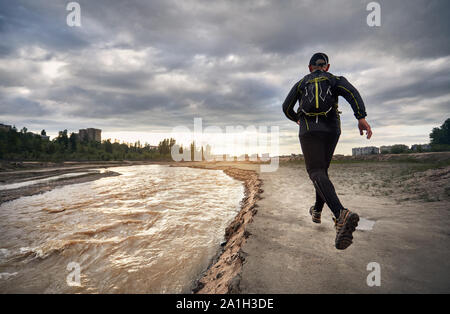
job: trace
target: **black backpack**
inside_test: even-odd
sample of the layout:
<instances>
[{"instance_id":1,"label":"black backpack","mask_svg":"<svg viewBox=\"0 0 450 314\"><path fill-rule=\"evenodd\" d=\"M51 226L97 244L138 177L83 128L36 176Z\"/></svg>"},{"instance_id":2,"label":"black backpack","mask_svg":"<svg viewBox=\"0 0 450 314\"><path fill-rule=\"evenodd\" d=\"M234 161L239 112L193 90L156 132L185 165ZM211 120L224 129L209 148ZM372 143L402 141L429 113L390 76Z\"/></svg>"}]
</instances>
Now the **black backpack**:
<instances>
[{"instance_id":1,"label":"black backpack","mask_svg":"<svg viewBox=\"0 0 450 314\"><path fill-rule=\"evenodd\" d=\"M333 95L335 84L335 80L333 76L326 73L327 72L316 71L304 77L304 78L300 85L302 94L299 107L299 114L303 114L307 116L315 116L316 118L320 115L326 116L332 109L336 101Z\"/></svg>"}]
</instances>

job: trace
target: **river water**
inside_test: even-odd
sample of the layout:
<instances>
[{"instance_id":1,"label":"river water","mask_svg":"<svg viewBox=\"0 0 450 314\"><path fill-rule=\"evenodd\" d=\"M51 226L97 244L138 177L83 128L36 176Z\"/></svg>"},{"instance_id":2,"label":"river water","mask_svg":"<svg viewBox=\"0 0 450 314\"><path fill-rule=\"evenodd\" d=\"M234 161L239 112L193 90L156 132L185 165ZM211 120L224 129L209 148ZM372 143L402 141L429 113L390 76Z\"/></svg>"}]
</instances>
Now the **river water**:
<instances>
[{"instance_id":1,"label":"river water","mask_svg":"<svg viewBox=\"0 0 450 314\"><path fill-rule=\"evenodd\" d=\"M193 282L207 266L220 247L226 227L239 211L244 189L242 183L229 177L221 171L157 165L143 165L110 168L121 175L79 184L67 185L39 195L24 197L0 205L0 292L57 293L189 293Z\"/></svg>"}]
</instances>

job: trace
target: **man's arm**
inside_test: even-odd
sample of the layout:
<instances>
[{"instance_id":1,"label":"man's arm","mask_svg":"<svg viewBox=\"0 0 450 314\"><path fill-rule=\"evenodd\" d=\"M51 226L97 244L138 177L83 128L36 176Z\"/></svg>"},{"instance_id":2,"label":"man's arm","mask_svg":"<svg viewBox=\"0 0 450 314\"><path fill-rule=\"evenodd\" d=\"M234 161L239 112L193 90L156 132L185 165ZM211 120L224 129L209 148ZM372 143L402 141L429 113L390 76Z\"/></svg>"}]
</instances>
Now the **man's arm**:
<instances>
[{"instance_id":1,"label":"man's arm","mask_svg":"<svg viewBox=\"0 0 450 314\"><path fill-rule=\"evenodd\" d=\"M342 77L336 77L336 89L339 96L343 96L351 106L353 110L355 116L358 120L366 117L365 105L358 91L353 85L348 82L346 78L341 76Z\"/></svg>"},{"instance_id":2,"label":"man's arm","mask_svg":"<svg viewBox=\"0 0 450 314\"><path fill-rule=\"evenodd\" d=\"M367 115L365 110L365 106L363 101L359 93L355 87L351 84L343 76L335 78L337 83L336 88L339 96L343 96L351 106L353 110L355 116L358 120L358 127L361 135L363 135L363 131L365 130L367 135L367 139L370 139L372 135L372 131L370 126L365 119Z\"/></svg>"},{"instance_id":3,"label":"man's arm","mask_svg":"<svg viewBox=\"0 0 450 314\"><path fill-rule=\"evenodd\" d=\"M295 122L299 121L298 120L297 115L293 109L296 103L299 98L299 93L298 88L297 88L299 83L296 83L292 88L288 95L287 96L282 106L283 111L287 118Z\"/></svg>"}]
</instances>

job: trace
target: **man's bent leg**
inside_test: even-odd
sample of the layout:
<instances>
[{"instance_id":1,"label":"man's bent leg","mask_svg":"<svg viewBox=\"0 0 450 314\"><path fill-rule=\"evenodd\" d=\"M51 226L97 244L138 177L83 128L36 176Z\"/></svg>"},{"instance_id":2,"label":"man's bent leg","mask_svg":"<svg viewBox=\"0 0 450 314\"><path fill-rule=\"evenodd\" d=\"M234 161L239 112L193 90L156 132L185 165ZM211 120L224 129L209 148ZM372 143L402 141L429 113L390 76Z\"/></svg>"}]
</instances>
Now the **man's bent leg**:
<instances>
[{"instance_id":1,"label":"man's bent leg","mask_svg":"<svg viewBox=\"0 0 450 314\"><path fill-rule=\"evenodd\" d=\"M314 207L314 210L318 212L321 212L323 209L325 202L322 197L316 189L316 199Z\"/></svg>"},{"instance_id":2,"label":"man's bent leg","mask_svg":"<svg viewBox=\"0 0 450 314\"><path fill-rule=\"evenodd\" d=\"M328 174L328 169L330 165L339 137L339 134L336 134L336 135L329 138L328 142L325 146L324 150L326 163L326 176L329 177ZM317 212L321 212L325 203L324 200L318 191L316 189L316 201L314 207L314 208Z\"/></svg>"},{"instance_id":3,"label":"man's bent leg","mask_svg":"<svg viewBox=\"0 0 450 314\"><path fill-rule=\"evenodd\" d=\"M309 169L316 168L327 168L327 163L326 158L323 157L326 155L325 143L323 142L319 132L315 132L306 134L300 137L300 142L305 161L306 168L309 174ZM317 213L321 213L325 202L322 196L315 186L316 192L316 200L313 208Z\"/></svg>"},{"instance_id":4,"label":"man's bent leg","mask_svg":"<svg viewBox=\"0 0 450 314\"><path fill-rule=\"evenodd\" d=\"M336 218L338 218L342 209L344 209L336 193L333 185L326 174L326 170L322 169L312 169L308 171L310 178L313 182L317 193L319 193L328 206L332 211Z\"/></svg>"}]
</instances>

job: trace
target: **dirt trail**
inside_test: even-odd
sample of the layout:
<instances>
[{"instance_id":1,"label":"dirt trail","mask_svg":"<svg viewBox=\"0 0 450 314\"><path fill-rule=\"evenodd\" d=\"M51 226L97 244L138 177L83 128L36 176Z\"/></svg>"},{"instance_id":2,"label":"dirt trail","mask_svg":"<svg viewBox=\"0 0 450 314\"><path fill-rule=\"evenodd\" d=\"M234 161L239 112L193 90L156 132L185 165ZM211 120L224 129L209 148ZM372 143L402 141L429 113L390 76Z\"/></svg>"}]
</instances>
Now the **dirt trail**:
<instances>
[{"instance_id":1,"label":"dirt trail","mask_svg":"<svg viewBox=\"0 0 450 314\"><path fill-rule=\"evenodd\" d=\"M402 172L402 164L381 163L369 165L332 165L330 174L343 205L358 212L360 216L375 222L372 231L357 230L354 235L354 244L344 251L339 251L334 248L335 233L330 210L325 206L321 225L313 224L307 210L314 203L314 191L303 165L282 166L276 172L259 174L264 183L263 199L258 202L258 213L247 229L250 236L242 249L246 258L242 269L240 287L241 293L431 293L450 293L450 244L450 202L445 193L436 198L432 193L429 199L417 197L414 189L425 191L430 184L441 187L441 193L449 185L448 168L406 175L387 181L386 176ZM367 264L376 261L381 267L381 287L369 287L366 282L368 274ZM408 180L414 180L413 188L404 187Z\"/></svg>"}]
</instances>

